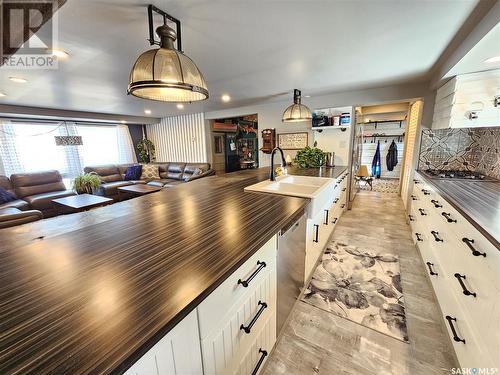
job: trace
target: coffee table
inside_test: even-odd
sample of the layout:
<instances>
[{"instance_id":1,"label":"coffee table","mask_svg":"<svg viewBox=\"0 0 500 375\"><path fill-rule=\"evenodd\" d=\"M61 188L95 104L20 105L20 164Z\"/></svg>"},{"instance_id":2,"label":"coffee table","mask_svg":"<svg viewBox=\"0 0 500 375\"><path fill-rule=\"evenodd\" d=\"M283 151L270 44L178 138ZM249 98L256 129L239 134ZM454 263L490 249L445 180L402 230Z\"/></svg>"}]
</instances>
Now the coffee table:
<instances>
[{"instance_id":1,"label":"coffee table","mask_svg":"<svg viewBox=\"0 0 500 375\"><path fill-rule=\"evenodd\" d=\"M113 203L113 199L108 198L100 196L88 194L81 194L79 195L71 196L52 200L53 204L62 208L67 208L73 211L79 212L88 210L92 208L103 206Z\"/></svg>"},{"instance_id":2,"label":"coffee table","mask_svg":"<svg viewBox=\"0 0 500 375\"><path fill-rule=\"evenodd\" d=\"M124 186L118 188L118 193L120 194L121 192L128 193L141 196L162 190L163 188L159 186L155 186L144 184L136 184L134 185Z\"/></svg>"}]
</instances>

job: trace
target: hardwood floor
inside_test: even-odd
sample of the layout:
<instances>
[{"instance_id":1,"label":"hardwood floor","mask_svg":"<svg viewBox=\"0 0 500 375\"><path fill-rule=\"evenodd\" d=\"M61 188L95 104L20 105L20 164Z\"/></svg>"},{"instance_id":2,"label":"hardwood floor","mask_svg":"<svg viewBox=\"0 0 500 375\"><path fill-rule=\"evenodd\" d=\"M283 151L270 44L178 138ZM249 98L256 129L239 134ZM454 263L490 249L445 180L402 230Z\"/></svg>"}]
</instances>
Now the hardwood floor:
<instances>
[{"instance_id":1,"label":"hardwood floor","mask_svg":"<svg viewBox=\"0 0 500 375\"><path fill-rule=\"evenodd\" d=\"M352 210L347 212L341 219L333 235L332 239L379 252L391 253L399 255L409 338L409 344L403 342L302 302L297 303L280 339L265 368L264 375L285 374L289 375L318 374L449 374L451 367L457 367L450 343L440 319L440 311L419 255L411 240L409 227L406 223L403 203L398 195L366 191L361 191L356 197Z\"/></svg>"}]
</instances>

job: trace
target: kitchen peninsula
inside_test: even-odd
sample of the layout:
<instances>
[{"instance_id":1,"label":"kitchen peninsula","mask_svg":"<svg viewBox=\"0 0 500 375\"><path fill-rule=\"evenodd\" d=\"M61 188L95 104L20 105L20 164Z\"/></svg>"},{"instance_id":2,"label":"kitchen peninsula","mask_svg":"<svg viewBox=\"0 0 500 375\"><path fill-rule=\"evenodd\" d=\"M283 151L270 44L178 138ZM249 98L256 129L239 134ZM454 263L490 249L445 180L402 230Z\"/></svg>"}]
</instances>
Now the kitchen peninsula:
<instances>
[{"instance_id":1,"label":"kitchen peninsula","mask_svg":"<svg viewBox=\"0 0 500 375\"><path fill-rule=\"evenodd\" d=\"M0 289L2 346L0 357L0 374L19 373L124 373L177 326L191 317L199 305L220 290L239 268L248 264L254 269L253 257L257 252L273 246L273 239L280 230L307 208L308 199L274 195L243 192L244 187L266 179L269 173L267 168L210 177L138 198L83 213L74 214L3 230L0 236L0 262L1 272ZM290 169L288 173L327 174L332 179L345 174L345 166L323 170L305 171ZM197 360L188 359L192 366L201 365ZM196 346L189 355L196 355Z\"/></svg>"}]
</instances>

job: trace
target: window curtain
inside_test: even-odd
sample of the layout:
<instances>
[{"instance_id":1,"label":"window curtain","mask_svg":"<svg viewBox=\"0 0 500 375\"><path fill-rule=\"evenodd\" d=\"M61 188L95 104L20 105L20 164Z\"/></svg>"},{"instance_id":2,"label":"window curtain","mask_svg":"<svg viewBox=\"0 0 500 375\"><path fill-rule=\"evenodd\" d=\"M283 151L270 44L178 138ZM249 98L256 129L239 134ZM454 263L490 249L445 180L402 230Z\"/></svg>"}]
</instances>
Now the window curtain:
<instances>
[{"instance_id":1,"label":"window curtain","mask_svg":"<svg viewBox=\"0 0 500 375\"><path fill-rule=\"evenodd\" d=\"M118 157L119 163L137 163L137 158L134 149L134 147L128 125L117 125L117 135L118 153Z\"/></svg>"},{"instance_id":2,"label":"window curtain","mask_svg":"<svg viewBox=\"0 0 500 375\"><path fill-rule=\"evenodd\" d=\"M130 163L137 162L129 130L126 125L80 125L74 122L58 123L14 122L0 119L0 174L9 176L14 173L33 172L52 169L57 169L66 178L73 178L83 172L84 166L89 165L117 163ZM55 146L54 135L81 135L83 139L83 146Z\"/></svg>"}]
</instances>

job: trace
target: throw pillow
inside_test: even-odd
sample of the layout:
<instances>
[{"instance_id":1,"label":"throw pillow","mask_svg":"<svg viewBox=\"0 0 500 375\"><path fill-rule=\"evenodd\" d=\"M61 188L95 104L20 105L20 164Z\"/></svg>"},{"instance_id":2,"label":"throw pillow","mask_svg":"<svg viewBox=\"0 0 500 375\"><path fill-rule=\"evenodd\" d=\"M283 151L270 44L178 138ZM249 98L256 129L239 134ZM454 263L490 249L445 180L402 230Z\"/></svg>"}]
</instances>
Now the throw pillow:
<instances>
[{"instance_id":1,"label":"throw pillow","mask_svg":"<svg viewBox=\"0 0 500 375\"><path fill-rule=\"evenodd\" d=\"M125 174L124 179L128 181L134 180L138 180L141 178L142 170L142 165L135 165L133 166L129 166L126 171Z\"/></svg>"},{"instance_id":2,"label":"throw pillow","mask_svg":"<svg viewBox=\"0 0 500 375\"><path fill-rule=\"evenodd\" d=\"M17 200L17 197L12 193L6 190L5 188L1 187L0 188L0 204L4 204L9 202Z\"/></svg>"},{"instance_id":3,"label":"throw pillow","mask_svg":"<svg viewBox=\"0 0 500 375\"><path fill-rule=\"evenodd\" d=\"M203 173L203 170L199 168L196 168L190 176L184 178L184 181L188 181L195 176L199 175Z\"/></svg>"},{"instance_id":4,"label":"throw pillow","mask_svg":"<svg viewBox=\"0 0 500 375\"><path fill-rule=\"evenodd\" d=\"M142 166L142 173L140 177L141 180L149 180L160 179L159 170L159 169L158 165L149 164L145 164L143 165Z\"/></svg>"}]
</instances>

